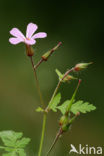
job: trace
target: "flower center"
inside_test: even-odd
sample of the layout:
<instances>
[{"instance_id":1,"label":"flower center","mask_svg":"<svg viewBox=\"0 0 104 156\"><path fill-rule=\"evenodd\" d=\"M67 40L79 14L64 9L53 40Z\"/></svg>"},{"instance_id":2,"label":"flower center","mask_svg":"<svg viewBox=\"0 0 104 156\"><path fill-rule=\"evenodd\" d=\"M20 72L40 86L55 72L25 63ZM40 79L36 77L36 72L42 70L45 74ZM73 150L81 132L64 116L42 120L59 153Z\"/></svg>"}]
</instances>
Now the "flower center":
<instances>
[{"instance_id":1,"label":"flower center","mask_svg":"<svg viewBox=\"0 0 104 156\"><path fill-rule=\"evenodd\" d=\"M28 40L30 40L30 38L25 38Z\"/></svg>"}]
</instances>

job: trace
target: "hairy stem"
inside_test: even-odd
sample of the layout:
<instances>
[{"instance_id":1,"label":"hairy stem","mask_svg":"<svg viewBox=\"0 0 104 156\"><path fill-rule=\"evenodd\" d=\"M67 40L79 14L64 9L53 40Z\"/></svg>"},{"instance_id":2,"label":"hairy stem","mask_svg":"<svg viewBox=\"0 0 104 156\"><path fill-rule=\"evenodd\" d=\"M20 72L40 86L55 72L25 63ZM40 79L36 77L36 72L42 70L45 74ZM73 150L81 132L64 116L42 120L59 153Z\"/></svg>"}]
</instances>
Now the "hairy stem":
<instances>
[{"instance_id":1,"label":"hairy stem","mask_svg":"<svg viewBox=\"0 0 104 156\"><path fill-rule=\"evenodd\" d=\"M43 144L45 132L46 123L47 115L48 114L44 113L43 120L42 132L41 137L40 145L39 149L38 156L41 156Z\"/></svg>"},{"instance_id":2,"label":"hairy stem","mask_svg":"<svg viewBox=\"0 0 104 156\"><path fill-rule=\"evenodd\" d=\"M37 90L40 98L41 105L44 106L44 102L42 96L40 89L40 88L38 80L36 71L34 67L34 63L31 55L30 57L31 63L33 68L34 74L35 77Z\"/></svg>"},{"instance_id":3,"label":"hairy stem","mask_svg":"<svg viewBox=\"0 0 104 156\"><path fill-rule=\"evenodd\" d=\"M59 138L63 132L61 128L60 128L52 144L49 150L50 151L48 151L46 156L48 156L52 150L53 148L56 144Z\"/></svg>"},{"instance_id":4,"label":"hairy stem","mask_svg":"<svg viewBox=\"0 0 104 156\"><path fill-rule=\"evenodd\" d=\"M43 144L45 132L46 122L47 115L48 114L44 113L43 120L42 132L41 137L39 149L38 156L41 156ZM37 76L36 71L36 69L34 67L34 63L32 57L33 56L30 57L32 66L34 71L34 75L36 80L36 84L38 92L40 99L41 105L44 106L44 103L40 89L40 88Z\"/></svg>"},{"instance_id":5,"label":"hairy stem","mask_svg":"<svg viewBox=\"0 0 104 156\"><path fill-rule=\"evenodd\" d=\"M42 57L39 62L34 66L35 71L38 67L44 60Z\"/></svg>"}]
</instances>

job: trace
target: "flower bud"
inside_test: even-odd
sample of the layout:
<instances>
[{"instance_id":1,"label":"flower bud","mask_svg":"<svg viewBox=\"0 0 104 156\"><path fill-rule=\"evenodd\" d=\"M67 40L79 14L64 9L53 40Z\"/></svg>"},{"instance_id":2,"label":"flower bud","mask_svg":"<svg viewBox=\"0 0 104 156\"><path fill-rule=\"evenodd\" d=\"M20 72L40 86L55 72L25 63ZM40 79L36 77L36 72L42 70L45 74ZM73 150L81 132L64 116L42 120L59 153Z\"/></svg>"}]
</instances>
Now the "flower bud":
<instances>
[{"instance_id":1,"label":"flower bud","mask_svg":"<svg viewBox=\"0 0 104 156\"><path fill-rule=\"evenodd\" d=\"M33 56L34 55L34 51L32 47L30 45L26 45L26 52L27 56Z\"/></svg>"},{"instance_id":2,"label":"flower bud","mask_svg":"<svg viewBox=\"0 0 104 156\"><path fill-rule=\"evenodd\" d=\"M47 60L51 53L51 51L49 51L45 53L42 57L43 60L46 61L47 61Z\"/></svg>"},{"instance_id":3,"label":"flower bud","mask_svg":"<svg viewBox=\"0 0 104 156\"><path fill-rule=\"evenodd\" d=\"M72 124L67 123L69 124L66 124L62 125L62 130L63 132L67 132L69 129L71 125Z\"/></svg>"},{"instance_id":4,"label":"flower bud","mask_svg":"<svg viewBox=\"0 0 104 156\"><path fill-rule=\"evenodd\" d=\"M80 63L75 65L74 69L75 71L79 71L87 68L88 66L89 65L93 63L91 62L89 63Z\"/></svg>"},{"instance_id":5,"label":"flower bud","mask_svg":"<svg viewBox=\"0 0 104 156\"><path fill-rule=\"evenodd\" d=\"M60 123L60 127L61 126L68 123L69 121L69 120L68 116L64 115L60 118L59 125Z\"/></svg>"},{"instance_id":6,"label":"flower bud","mask_svg":"<svg viewBox=\"0 0 104 156\"><path fill-rule=\"evenodd\" d=\"M55 50L57 50L62 43L60 41L54 48L45 53L42 57L43 60L46 61L47 61L47 60L52 54Z\"/></svg>"},{"instance_id":7,"label":"flower bud","mask_svg":"<svg viewBox=\"0 0 104 156\"><path fill-rule=\"evenodd\" d=\"M75 116L73 116L70 120L68 116L69 115L63 115L61 118L59 123L63 132L65 132L69 130L72 124L75 120L80 114L80 112L77 112Z\"/></svg>"},{"instance_id":8,"label":"flower bud","mask_svg":"<svg viewBox=\"0 0 104 156\"><path fill-rule=\"evenodd\" d=\"M70 126L69 121L69 117L65 115L63 115L60 120L59 123L63 132L64 132L68 131Z\"/></svg>"}]
</instances>

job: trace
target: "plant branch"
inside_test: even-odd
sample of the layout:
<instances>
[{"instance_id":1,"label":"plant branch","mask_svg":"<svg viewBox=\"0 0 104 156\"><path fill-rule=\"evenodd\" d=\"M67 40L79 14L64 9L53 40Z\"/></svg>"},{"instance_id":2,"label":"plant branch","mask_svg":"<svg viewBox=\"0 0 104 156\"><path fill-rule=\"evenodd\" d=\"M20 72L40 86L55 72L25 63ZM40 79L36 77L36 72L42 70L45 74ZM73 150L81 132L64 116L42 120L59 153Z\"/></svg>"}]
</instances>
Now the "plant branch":
<instances>
[{"instance_id":1,"label":"plant branch","mask_svg":"<svg viewBox=\"0 0 104 156\"><path fill-rule=\"evenodd\" d=\"M34 66L35 71L38 67L44 60L42 57L39 62Z\"/></svg>"},{"instance_id":2,"label":"plant branch","mask_svg":"<svg viewBox=\"0 0 104 156\"><path fill-rule=\"evenodd\" d=\"M37 76L36 69L34 67L34 63L31 55L30 57L31 63L33 68L34 74L35 77L37 90L40 98L41 105L44 106L44 102L42 96L40 89L40 88Z\"/></svg>"},{"instance_id":3,"label":"plant branch","mask_svg":"<svg viewBox=\"0 0 104 156\"><path fill-rule=\"evenodd\" d=\"M41 156L43 144L45 131L46 123L46 121L47 115L45 111L43 118L43 122L42 131L40 143L38 156ZM36 72L36 69L34 67L34 63L32 57L33 56L30 57L32 65L34 72L34 74L36 81L37 88L40 99L42 105L43 107L44 103L40 89L38 80Z\"/></svg>"},{"instance_id":4,"label":"plant branch","mask_svg":"<svg viewBox=\"0 0 104 156\"><path fill-rule=\"evenodd\" d=\"M74 70L74 68L72 68L66 72L62 78L58 83L55 89L53 94L49 103L51 103L57 92L61 84L61 83L68 74ZM50 112L48 111L50 110L48 106L49 106L49 104L45 110L46 112Z\"/></svg>"},{"instance_id":5,"label":"plant branch","mask_svg":"<svg viewBox=\"0 0 104 156\"><path fill-rule=\"evenodd\" d=\"M46 124L47 114L45 113L44 112L43 121L42 131L40 145L38 155L39 156L41 156L43 144L45 131Z\"/></svg>"},{"instance_id":6,"label":"plant branch","mask_svg":"<svg viewBox=\"0 0 104 156\"><path fill-rule=\"evenodd\" d=\"M52 144L49 150L46 155L47 156L49 155L53 148L56 144L59 138L62 134L63 132L61 128L60 128Z\"/></svg>"}]
</instances>

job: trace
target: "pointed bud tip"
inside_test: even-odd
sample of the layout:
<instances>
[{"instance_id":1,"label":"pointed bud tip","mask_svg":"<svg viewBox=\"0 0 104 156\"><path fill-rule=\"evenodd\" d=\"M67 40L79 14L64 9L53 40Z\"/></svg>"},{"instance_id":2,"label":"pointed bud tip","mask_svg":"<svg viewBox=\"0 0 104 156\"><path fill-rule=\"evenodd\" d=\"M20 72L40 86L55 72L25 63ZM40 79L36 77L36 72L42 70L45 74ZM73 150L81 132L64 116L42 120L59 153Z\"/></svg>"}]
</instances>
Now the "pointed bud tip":
<instances>
[{"instance_id":1,"label":"pointed bud tip","mask_svg":"<svg viewBox=\"0 0 104 156\"><path fill-rule=\"evenodd\" d=\"M61 40L58 44L60 46L62 44Z\"/></svg>"},{"instance_id":2,"label":"pointed bud tip","mask_svg":"<svg viewBox=\"0 0 104 156\"><path fill-rule=\"evenodd\" d=\"M90 62L89 65L94 63L95 62Z\"/></svg>"},{"instance_id":3,"label":"pointed bud tip","mask_svg":"<svg viewBox=\"0 0 104 156\"><path fill-rule=\"evenodd\" d=\"M80 80L79 78L79 85L82 81L81 78Z\"/></svg>"}]
</instances>

